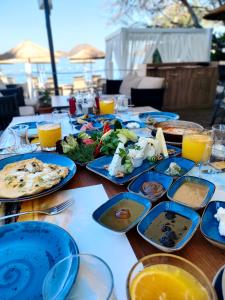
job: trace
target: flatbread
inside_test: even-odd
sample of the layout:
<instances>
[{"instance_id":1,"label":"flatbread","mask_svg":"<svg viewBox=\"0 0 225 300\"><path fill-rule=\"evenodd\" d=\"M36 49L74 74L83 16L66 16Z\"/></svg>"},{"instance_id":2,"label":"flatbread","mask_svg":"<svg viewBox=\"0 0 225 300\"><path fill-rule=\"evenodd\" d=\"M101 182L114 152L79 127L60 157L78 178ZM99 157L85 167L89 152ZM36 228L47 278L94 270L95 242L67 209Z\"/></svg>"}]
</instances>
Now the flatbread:
<instances>
[{"instance_id":1,"label":"flatbread","mask_svg":"<svg viewBox=\"0 0 225 300\"><path fill-rule=\"evenodd\" d=\"M50 188L56 185L64 178L68 175L68 168L59 165L43 163L43 162L35 158L31 158L33 159L28 159L6 165L0 172L0 198L16 198L24 196L34 195Z\"/></svg>"}]
</instances>

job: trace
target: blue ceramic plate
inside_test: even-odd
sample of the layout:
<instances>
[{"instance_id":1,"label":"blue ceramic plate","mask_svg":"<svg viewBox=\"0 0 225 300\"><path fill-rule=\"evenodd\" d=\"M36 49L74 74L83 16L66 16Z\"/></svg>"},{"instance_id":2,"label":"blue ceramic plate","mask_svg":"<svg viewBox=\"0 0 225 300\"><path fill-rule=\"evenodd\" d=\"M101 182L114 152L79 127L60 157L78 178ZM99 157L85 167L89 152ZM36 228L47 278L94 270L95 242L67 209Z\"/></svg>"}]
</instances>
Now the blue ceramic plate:
<instances>
[{"instance_id":1,"label":"blue ceramic plate","mask_svg":"<svg viewBox=\"0 0 225 300\"><path fill-rule=\"evenodd\" d=\"M138 225L137 228L138 232L144 239L157 248L165 252L172 252L177 251L183 248L188 242L192 237L197 229L200 221L200 216L193 210L177 203L168 201L164 201L155 206L144 218ZM164 211L170 211L178 214L192 221L191 227L187 231L183 238L173 247L166 247L149 239L145 234L146 231L150 224Z\"/></svg>"},{"instance_id":2,"label":"blue ceramic plate","mask_svg":"<svg viewBox=\"0 0 225 300\"><path fill-rule=\"evenodd\" d=\"M169 176L152 171L149 171L142 174L136 178L129 184L128 189L131 192L142 195L142 196L147 198L151 201L153 202L162 197L166 192L172 183L173 182L173 178ZM148 196L143 193L141 187L144 182L156 182L162 185L164 189L159 195L151 197Z\"/></svg>"},{"instance_id":3,"label":"blue ceramic plate","mask_svg":"<svg viewBox=\"0 0 225 300\"><path fill-rule=\"evenodd\" d=\"M177 156L181 155L181 148L170 145L167 144L167 149L169 153L169 155L170 157Z\"/></svg>"},{"instance_id":4,"label":"blue ceramic plate","mask_svg":"<svg viewBox=\"0 0 225 300\"><path fill-rule=\"evenodd\" d=\"M128 129L133 130L141 128L145 128L146 127L145 123L134 120L133 121L131 120L129 121L125 121L122 123L123 127L127 128ZM136 123L140 126L137 128L129 128L127 125L131 123Z\"/></svg>"},{"instance_id":5,"label":"blue ceramic plate","mask_svg":"<svg viewBox=\"0 0 225 300\"><path fill-rule=\"evenodd\" d=\"M91 132L96 130L100 130L104 127L103 126L100 122L92 122L92 124L94 128L90 130L82 131L84 132L88 132L86 133ZM80 130L83 125L75 125L74 128L79 131L80 131Z\"/></svg>"},{"instance_id":6,"label":"blue ceramic plate","mask_svg":"<svg viewBox=\"0 0 225 300\"><path fill-rule=\"evenodd\" d=\"M29 138L33 138L38 136L37 127L37 122L23 122L25 123L20 123L15 125L15 126L17 125L27 125L29 126L28 131L28 136ZM10 127L13 128L14 126Z\"/></svg>"},{"instance_id":7,"label":"blue ceramic plate","mask_svg":"<svg viewBox=\"0 0 225 300\"><path fill-rule=\"evenodd\" d=\"M180 186L186 182L193 182L207 187L209 189L205 198L202 202L201 205L193 207L186 204L180 199L180 201L176 201L178 204L178 202L185 206L190 207L194 209L199 209L205 207L211 199L214 193L215 189L215 185L211 182L207 180L200 178L192 176L185 176L181 177L176 181L174 183L169 189L167 193L167 196L170 200L175 201L173 198L176 192L180 187Z\"/></svg>"},{"instance_id":8,"label":"blue ceramic plate","mask_svg":"<svg viewBox=\"0 0 225 300\"><path fill-rule=\"evenodd\" d=\"M154 167L157 163L152 163L147 160L145 160L141 166L137 168L135 168L131 174L128 174L121 178L116 177L114 176L110 176L108 172L104 167L110 165L110 164L112 160L113 156L104 156L99 158L98 158L87 164L87 169L107 179L116 184L121 185L122 185L130 181L135 178L142 173Z\"/></svg>"},{"instance_id":9,"label":"blue ceramic plate","mask_svg":"<svg viewBox=\"0 0 225 300\"><path fill-rule=\"evenodd\" d=\"M37 194L12 199L4 198L0 198L0 201L5 202L13 202L29 200L45 196L56 191L62 187L70 180L71 180L76 172L76 166L74 162L70 159L63 155L56 154L50 153L30 153L28 154L24 154L12 156L4 159L0 160L0 171L5 166L8 164L32 158L36 158L40 160L45 163L55 164L61 166L67 167L69 169L69 173L68 174L65 178L60 181L60 183L56 185L49 189Z\"/></svg>"},{"instance_id":10,"label":"blue ceramic plate","mask_svg":"<svg viewBox=\"0 0 225 300\"><path fill-rule=\"evenodd\" d=\"M100 122L103 120L115 119L117 117L115 115L111 114L104 114L100 115L96 115L95 114L94 119Z\"/></svg>"},{"instance_id":11,"label":"blue ceramic plate","mask_svg":"<svg viewBox=\"0 0 225 300\"><path fill-rule=\"evenodd\" d=\"M218 208L223 207L225 210L225 202L221 201L211 201L207 206L204 211L201 222L200 228L202 233L206 239L215 245L221 248L225 249L225 237L220 235L218 229L219 223L215 217L214 216L217 212Z\"/></svg>"},{"instance_id":12,"label":"blue ceramic plate","mask_svg":"<svg viewBox=\"0 0 225 300\"><path fill-rule=\"evenodd\" d=\"M225 265L218 270L218 271L213 280L213 285L215 289L217 294L218 300L225 300Z\"/></svg>"},{"instance_id":13,"label":"blue ceramic plate","mask_svg":"<svg viewBox=\"0 0 225 300\"><path fill-rule=\"evenodd\" d=\"M92 216L95 221L104 227L113 231L121 233L124 233L128 231L136 225L144 216L150 209L151 207L151 203L146 199L139 195L137 195L133 193L126 192L124 193L120 193L113 197L98 208L95 210ZM112 207L123 199L129 199L129 201L133 201L141 204L144 206L144 210L141 215L123 230L120 231L113 229L100 221L101 216L107 211L112 208Z\"/></svg>"},{"instance_id":14,"label":"blue ceramic plate","mask_svg":"<svg viewBox=\"0 0 225 300\"><path fill-rule=\"evenodd\" d=\"M144 120L148 117L153 119L157 122L160 122L172 120L177 120L181 117L179 115L174 113L168 112L144 112L139 114L139 118L142 120Z\"/></svg>"},{"instance_id":15,"label":"blue ceramic plate","mask_svg":"<svg viewBox=\"0 0 225 300\"><path fill-rule=\"evenodd\" d=\"M0 298L5 300L10 299L42 299L42 287L44 279L48 272L56 263L64 258L78 253L78 248L72 237L62 228L51 223L35 221L28 222L14 223L6 225L0 227L0 242L1 246L0 255ZM67 295L71 287L73 282L72 282L64 287L65 295ZM74 269L73 279L75 280L78 268L78 263ZM66 274L61 273L62 279Z\"/></svg>"},{"instance_id":16,"label":"blue ceramic plate","mask_svg":"<svg viewBox=\"0 0 225 300\"><path fill-rule=\"evenodd\" d=\"M192 161L181 157L170 157L166 159L165 159L160 162L159 163L155 168L156 171L160 173L162 173L168 175L165 173L166 171L169 167L172 162L175 163L181 167L182 171L182 173L178 176L172 176L176 178L184 175L188 172L195 166L195 162ZM169 146L168 148L170 148Z\"/></svg>"}]
</instances>

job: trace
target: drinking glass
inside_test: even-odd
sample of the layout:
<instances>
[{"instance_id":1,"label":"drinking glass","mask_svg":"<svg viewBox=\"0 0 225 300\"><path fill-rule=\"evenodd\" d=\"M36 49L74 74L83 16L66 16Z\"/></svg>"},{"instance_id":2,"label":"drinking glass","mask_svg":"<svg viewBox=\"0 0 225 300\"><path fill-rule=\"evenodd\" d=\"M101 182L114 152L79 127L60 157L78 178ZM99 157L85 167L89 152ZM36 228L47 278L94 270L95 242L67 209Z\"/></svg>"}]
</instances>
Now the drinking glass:
<instances>
[{"instance_id":1,"label":"drinking glass","mask_svg":"<svg viewBox=\"0 0 225 300\"><path fill-rule=\"evenodd\" d=\"M127 96L125 95L118 95L117 98L117 112L127 112L128 110L128 104L129 100Z\"/></svg>"},{"instance_id":2,"label":"drinking glass","mask_svg":"<svg viewBox=\"0 0 225 300\"><path fill-rule=\"evenodd\" d=\"M211 148L211 154L208 160L203 163L201 167L201 173L210 174L214 174L218 173L225 172L225 140L215 140ZM210 152L207 150L206 148L206 152Z\"/></svg>"},{"instance_id":3,"label":"drinking glass","mask_svg":"<svg viewBox=\"0 0 225 300\"><path fill-rule=\"evenodd\" d=\"M181 257L170 254L166 254L155 254L147 256L139 260L132 268L129 273L127 281L127 295L129 300L136 299L133 294L135 289L135 282L137 282L137 278L142 281L143 285L139 291L139 299L146 300L151 300L151 292L152 294L152 299L167 299L166 295L170 293L170 297L168 295L168 299L179 300L189 299L186 292L190 291L195 294L198 292L197 287L204 291L206 297L200 299L216 300L217 300L216 294L210 282L203 272L196 266L187 260ZM143 276L141 279L140 274L144 275L149 271L153 273L148 273L148 278ZM183 288L183 291L179 290L179 286ZM197 295L192 299L199 299ZM171 296L172 292L174 296Z\"/></svg>"},{"instance_id":4,"label":"drinking glass","mask_svg":"<svg viewBox=\"0 0 225 300\"><path fill-rule=\"evenodd\" d=\"M111 114L115 113L115 100L113 95L102 95L99 100L100 114Z\"/></svg>"},{"instance_id":5,"label":"drinking glass","mask_svg":"<svg viewBox=\"0 0 225 300\"><path fill-rule=\"evenodd\" d=\"M59 122L55 122L51 121L53 122L37 122L38 136L41 148L44 151L55 151L56 149L56 142L60 140L61 140L62 136L61 123Z\"/></svg>"},{"instance_id":6,"label":"drinking glass","mask_svg":"<svg viewBox=\"0 0 225 300\"><path fill-rule=\"evenodd\" d=\"M208 160L211 154L210 146L211 148L213 141L212 135L212 131L208 130L203 130L205 131L194 131L196 132L190 131L186 131L183 136L182 145L182 157L192 160L197 163L200 163Z\"/></svg>"},{"instance_id":7,"label":"drinking glass","mask_svg":"<svg viewBox=\"0 0 225 300\"><path fill-rule=\"evenodd\" d=\"M12 147L10 147L10 151L11 153L22 154L33 152L37 149L37 146L33 144L30 144L28 137L28 130L29 126L27 125L19 124L9 128L9 132L13 135L14 141L14 143Z\"/></svg>"},{"instance_id":8,"label":"drinking glass","mask_svg":"<svg viewBox=\"0 0 225 300\"><path fill-rule=\"evenodd\" d=\"M213 136L214 140L225 140L225 124L216 124L212 126L212 128Z\"/></svg>"},{"instance_id":9,"label":"drinking glass","mask_svg":"<svg viewBox=\"0 0 225 300\"><path fill-rule=\"evenodd\" d=\"M100 258L96 256L88 254L80 254L76 255L70 256L56 263L46 276L43 285L42 292L44 300L60 299L73 300L79 300L83 299L94 300L111 300L113 296L114 281L112 273L108 265Z\"/></svg>"}]
</instances>

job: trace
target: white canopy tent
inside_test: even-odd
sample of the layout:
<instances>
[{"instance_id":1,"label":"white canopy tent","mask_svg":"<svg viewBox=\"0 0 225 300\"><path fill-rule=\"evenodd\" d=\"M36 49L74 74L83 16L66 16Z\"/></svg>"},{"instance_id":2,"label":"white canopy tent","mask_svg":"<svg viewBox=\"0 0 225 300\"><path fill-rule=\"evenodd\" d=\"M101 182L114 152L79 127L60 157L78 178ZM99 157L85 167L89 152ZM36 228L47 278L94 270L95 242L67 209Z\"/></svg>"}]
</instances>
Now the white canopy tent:
<instances>
[{"instance_id":1,"label":"white canopy tent","mask_svg":"<svg viewBox=\"0 0 225 300\"><path fill-rule=\"evenodd\" d=\"M136 69L139 64L151 63L153 55L157 48L162 58L163 63L182 62L210 62L210 55L212 36L212 29L199 29L195 28L189 29L183 28L173 29L151 28L138 29L130 27L132 28L122 28L106 38L106 57L105 59L106 75L108 79L113 79L114 65L115 62L122 78L132 70Z\"/></svg>"}]
</instances>

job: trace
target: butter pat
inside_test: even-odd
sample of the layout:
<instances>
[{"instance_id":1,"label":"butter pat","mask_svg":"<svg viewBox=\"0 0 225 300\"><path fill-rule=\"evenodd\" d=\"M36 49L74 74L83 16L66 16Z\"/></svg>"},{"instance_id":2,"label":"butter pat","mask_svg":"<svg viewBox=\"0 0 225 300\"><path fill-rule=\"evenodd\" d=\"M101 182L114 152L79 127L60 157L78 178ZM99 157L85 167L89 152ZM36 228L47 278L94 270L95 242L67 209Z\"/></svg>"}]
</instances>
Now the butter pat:
<instances>
[{"instance_id":1,"label":"butter pat","mask_svg":"<svg viewBox=\"0 0 225 300\"><path fill-rule=\"evenodd\" d=\"M218 227L219 233L221 236L225 236L225 209L221 207L217 210L217 212L214 216L217 220L219 222L219 226Z\"/></svg>"}]
</instances>

